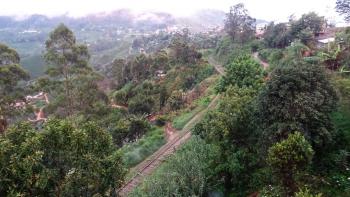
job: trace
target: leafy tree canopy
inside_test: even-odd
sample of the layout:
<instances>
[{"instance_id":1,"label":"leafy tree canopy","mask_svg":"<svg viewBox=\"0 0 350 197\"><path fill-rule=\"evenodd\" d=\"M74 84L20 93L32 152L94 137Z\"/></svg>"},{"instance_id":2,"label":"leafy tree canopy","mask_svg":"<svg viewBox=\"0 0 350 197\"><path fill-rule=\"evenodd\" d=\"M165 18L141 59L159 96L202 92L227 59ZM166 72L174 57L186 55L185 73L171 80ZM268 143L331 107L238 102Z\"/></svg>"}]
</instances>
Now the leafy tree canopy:
<instances>
[{"instance_id":1,"label":"leafy tree canopy","mask_svg":"<svg viewBox=\"0 0 350 197\"><path fill-rule=\"evenodd\" d=\"M255 25L256 19L255 19L248 15L248 11L241 2L240 4L235 5L230 8L230 12L226 14L225 27L226 32L227 32L233 41L238 41L236 42L242 43L246 42L250 40L254 37L256 28L255 29Z\"/></svg>"},{"instance_id":2,"label":"leafy tree canopy","mask_svg":"<svg viewBox=\"0 0 350 197\"><path fill-rule=\"evenodd\" d=\"M259 89L263 85L264 81L263 79L265 75L265 71L264 71L262 66L248 55L244 55L234 59L230 64L226 65L226 71L225 76L223 76L219 83L217 87L218 92L223 92L225 91L227 87L231 85L241 87L239 88L246 87L251 87L255 89Z\"/></svg>"},{"instance_id":3,"label":"leafy tree canopy","mask_svg":"<svg viewBox=\"0 0 350 197\"><path fill-rule=\"evenodd\" d=\"M311 65L300 62L297 64L293 64L282 66L278 66L271 74L271 79L267 82L266 87L259 96L258 102L260 117L265 133L265 140L275 142L286 138L291 131L298 130L304 134L307 138L311 140L314 148L318 148L314 150L319 150L332 140L332 134L333 128L330 119L330 113L335 109L337 101L337 96L333 87L330 83L323 67L315 65Z\"/></svg>"},{"instance_id":4,"label":"leafy tree canopy","mask_svg":"<svg viewBox=\"0 0 350 197\"><path fill-rule=\"evenodd\" d=\"M275 48L284 48L290 45L291 42L293 38L291 34L290 35L290 31L288 28L287 24L283 23L276 24L276 25L272 22L267 26L263 36L264 40L264 41L268 47Z\"/></svg>"},{"instance_id":5,"label":"leafy tree canopy","mask_svg":"<svg viewBox=\"0 0 350 197\"><path fill-rule=\"evenodd\" d=\"M78 126L75 126L68 121L52 119L46 123L42 131L38 132L26 123L21 123L10 128L7 134L0 137L1 148L0 153L1 158L0 163L0 173L1 177L0 184L0 192L1 196L13 195L30 196L91 196L95 195L106 196L113 195L117 188L121 186L125 174L120 155L116 150L112 142L111 136L91 121Z\"/></svg>"},{"instance_id":6,"label":"leafy tree canopy","mask_svg":"<svg viewBox=\"0 0 350 197\"><path fill-rule=\"evenodd\" d=\"M348 0L337 0L336 3L336 9L339 14L343 15L346 21L350 21L350 1Z\"/></svg>"},{"instance_id":7,"label":"leafy tree canopy","mask_svg":"<svg viewBox=\"0 0 350 197\"><path fill-rule=\"evenodd\" d=\"M28 80L29 76L27 72L23 70L23 68L19 65L20 59L18 53L14 50L3 44L0 44L0 104L0 133L4 132L6 128L7 124L7 118L14 114L15 108L13 107L15 102L19 99L23 100L24 95L23 94L23 89L18 86L18 83L23 80Z\"/></svg>"},{"instance_id":8,"label":"leafy tree canopy","mask_svg":"<svg viewBox=\"0 0 350 197\"><path fill-rule=\"evenodd\" d=\"M313 155L313 150L311 146L300 132L296 132L288 135L288 138L270 147L267 160L269 164L273 169L281 183L284 188L286 196L293 196L297 189L296 180L295 180L297 173L305 169L311 162Z\"/></svg>"}]
</instances>

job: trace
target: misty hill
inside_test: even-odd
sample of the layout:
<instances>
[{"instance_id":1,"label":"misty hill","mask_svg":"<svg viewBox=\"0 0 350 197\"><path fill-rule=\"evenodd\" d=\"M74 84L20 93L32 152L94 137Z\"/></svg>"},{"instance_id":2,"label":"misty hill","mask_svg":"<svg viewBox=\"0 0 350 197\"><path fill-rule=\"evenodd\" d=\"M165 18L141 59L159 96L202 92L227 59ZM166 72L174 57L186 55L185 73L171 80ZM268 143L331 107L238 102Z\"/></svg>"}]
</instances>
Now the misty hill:
<instances>
[{"instance_id":1,"label":"misty hill","mask_svg":"<svg viewBox=\"0 0 350 197\"><path fill-rule=\"evenodd\" d=\"M102 65L112 60L116 57L122 58L126 56L130 53L130 48L134 39L142 35L149 35L161 31L167 32L187 27L194 31L205 31L210 27L221 26L223 23L224 13L220 11L210 10L205 10L198 12L192 16L179 18L167 13L157 12L150 12L136 13L126 9L122 9L107 13L103 13L93 14L82 17L76 18L65 16L48 17L43 15L32 15L26 18L20 19L7 16L0 16L0 42L8 45L14 48L19 52L23 66L35 77L41 75L45 68L41 55L44 48L44 44L49 34L58 24L63 23L69 27L76 33L78 41L87 44L92 55L92 65Z\"/></svg>"},{"instance_id":2,"label":"misty hill","mask_svg":"<svg viewBox=\"0 0 350 197\"><path fill-rule=\"evenodd\" d=\"M42 15L32 15L26 18L21 19L5 16L0 16L0 43L4 43L17 50L21 57L21 62L24 68L30 71L31 75L35 77L41 75L45 69L43 60L41 56L42 52L45 48L44 44L49 34L58 24L63 23L73 30L76 35L79 42L87 44L92 55L91 64L97 67L111 61L115 58L123 58L130 55L132 44L135 39L141 36L150 35L161 32L169 33L186 28L193 32L203 32L215 27L222 26L226 14L222 11L208 9L199 11L191 16L183 17L177 17L168 13L160 12L146 12L136 13L126 9L122 9L107 13L92 14L82 17L76 18L63 15L64 16L49 17Z\"/></svg>"}]
</instances>

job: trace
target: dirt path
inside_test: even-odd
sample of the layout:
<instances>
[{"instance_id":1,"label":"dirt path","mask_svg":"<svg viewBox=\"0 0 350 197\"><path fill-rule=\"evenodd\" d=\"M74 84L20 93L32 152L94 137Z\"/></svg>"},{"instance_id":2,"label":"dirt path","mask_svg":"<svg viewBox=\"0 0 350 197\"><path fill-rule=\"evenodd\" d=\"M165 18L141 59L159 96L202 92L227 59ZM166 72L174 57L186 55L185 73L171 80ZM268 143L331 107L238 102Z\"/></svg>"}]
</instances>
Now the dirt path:
<instances>
[{"instance_id":1,"label":"dirt path","mask_svg":"<svg viewBox=\"0 0 350 197\"><path fill-rule=\"evenodd\" d=\"M211 55L208 59L208 62L215 67L215 68L220 75L224 75L225 71L225 68L221 65L218 63L217 62Z\"/></svg>"},{"instance_id":2,"label":"dirt path","mask_svg":"<svg viewBox=\"0 0 350 197\"><path fill-rule=\"evenodd\" d=\"M132 169L135 173L135 175L121 187L118 191L119 196L126 196L143 181L144 177L150 175L167 157L175 152L178 147L188 140L191 136L191 132L190 132L194 125L198 123L204 116L208 110L213 109L218 103L220 96L221 95L217 95L211 102L206 109L203 110L198 113L186 124L182 130L173 134L171 139L157 151L154 153L147 159L142 162ZM224 68L219 64L210 56L209 63L213 65L220 75L224 75Z\"/></svg>"},{"instance_id":3,"label":"dirt path","mask_svg":"<svg viewBox=\"0 0 350 197\"><path fill-rule=\"evenodd\" d=\"M45 106L41 107L37 112L34 112L34 113L36 117L34 120L33 120L29 118L28 119L29 123L30 122L36 123L41 121L46 122L47 120L46 115L45 117L44 108L47 106ZM50 104L49 97L48 99L48 95L47 93L43 93L42 101L43 99L46 103L48 105Z\"/></svg>"},{"instance_id":4,"label":"dirt path","mask_svg":"<svg viewBox=\"0 0 350 197\"><path fill-rule=\"evenodd\" d=\"M254 58L255 59L261 64L262 64L265 70L269 67L269 64L266 62L260 59L258 55L258 52L254 52L256 53L252 53L254 54L252 55Z\"/></svg>"},{"instance_id":5,"label":"dirt path","mask_svg":"<svg viewBox=\"0 0 350 197\"><path fill-rule=\"evenodd\" d=\"M167 141L169 141L173 140L176 136L177 132L175 131L177 130L172 127L172 123L171 122L167 122L169 123L166 123L165 128L165 133Z\"/></svg>"}]
</instances>

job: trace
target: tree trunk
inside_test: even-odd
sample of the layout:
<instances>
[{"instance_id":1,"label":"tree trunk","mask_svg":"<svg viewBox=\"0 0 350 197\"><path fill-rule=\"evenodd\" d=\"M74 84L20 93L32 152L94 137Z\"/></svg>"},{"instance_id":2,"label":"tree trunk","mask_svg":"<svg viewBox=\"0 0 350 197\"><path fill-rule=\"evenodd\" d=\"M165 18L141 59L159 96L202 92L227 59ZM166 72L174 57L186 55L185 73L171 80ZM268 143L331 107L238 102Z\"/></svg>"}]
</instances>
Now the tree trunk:
<instances>
[{"instance_id":1,"label":"tree trunk","mask_svg":"<svg viewBox=\"0 0 350 197\"><path fill-rule=\"evenodd\" d=\"M72 115L73 102L71 97L70 88L70 79L68 71L68 65L65 65L64 68L64 72L63 70L65 80L64 85L65 83L65 91L68 102L67 111L68 116Z\"/></svg>"},{"instance_id":2,"label":"tree trunk","mask_svg":"<svg viewBox=\"0 0 350 197\"><path fill-rule=\"evenodd\" d=\"M282 183L283 181L283 186L285 191L285 195L288 197L290 197L294 196L294 194L297 190L297 186L294 180L293 174L288 172L287 171L283 178Z\"/></svg>"}]
</instances>

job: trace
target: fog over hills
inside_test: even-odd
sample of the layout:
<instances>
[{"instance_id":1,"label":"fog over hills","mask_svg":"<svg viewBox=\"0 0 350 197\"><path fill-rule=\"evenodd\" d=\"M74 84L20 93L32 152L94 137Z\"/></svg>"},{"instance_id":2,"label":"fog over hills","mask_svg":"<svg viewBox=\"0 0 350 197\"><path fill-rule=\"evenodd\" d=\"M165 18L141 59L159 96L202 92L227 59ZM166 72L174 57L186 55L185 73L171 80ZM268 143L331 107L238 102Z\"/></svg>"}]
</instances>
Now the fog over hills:
<instances>
[{"instance_id":1,"label":"fog over hills","mask_svg":"<svg viewBox=\"0 0 350 197\"><path fill-rule=\"evenodd\" d=\"M0 16L0 29L9 28L45 28L52 27L62 22L74 28L81 27L85 25L117 25L120 27L149 28L165 25L169 26L177 23L181 26L181 21L185 20L194 23L201 23L203 27L206 27L216 25L222 25L225 14L223 11L206 9L195 13L194 15L185 17L178 17L168 13L162 12L142 12L136 13L126 9L122 9L107 13L105 12L95 14L91 14L83 17L70 17L65 15L52 17L36 14L19 19L15 17L5 16Z\"/></svg>"},{"instance_id":2,"label":"fog over hills","mask_svg":"<svg viewBox=\"0 0 350 197\"><path fill-rule=\"evenodd\" d=\"M169 33L178 31L184 28L188 28L192 32L204 32L214 28L223 26L225 15L224 11L207 9L199 11L190 16L176 16L172 14L164 12L135 12L128 9L121 9L110 12L103 12L95 14L91 14L81 17L72 17L65 15L52 17L36 14L21 18L6 16L0 16L0 42L6 44L15 49L19 52L23 66L30 71L34 76L41 75L40 71L44 65L41 55L44 48L44 44L49 34L58 24L63 23L73 30L77 37L78 41L87 44L92 55L92 64L104 64L116 57L123 57L130 54L130 48L134 39L141 36L145 36L155 34L162 32Z\"/></svg>"}]
</instances>

